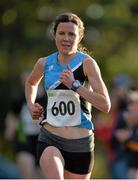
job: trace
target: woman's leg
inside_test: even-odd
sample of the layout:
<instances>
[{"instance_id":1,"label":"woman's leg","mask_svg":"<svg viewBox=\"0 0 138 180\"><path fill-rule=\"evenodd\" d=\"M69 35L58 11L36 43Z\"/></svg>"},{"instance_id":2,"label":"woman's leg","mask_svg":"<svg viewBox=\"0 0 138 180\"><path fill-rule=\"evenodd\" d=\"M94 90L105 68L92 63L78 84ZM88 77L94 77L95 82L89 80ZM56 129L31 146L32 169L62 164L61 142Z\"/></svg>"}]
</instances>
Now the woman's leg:
<instances>
[{"instance_id":1,"label":"woman's leg","mask_svg":"<svg viewBox=\"0 0 138 180\"><path fill-rule=\"evenodd\" d=\"M40 166L42 170L45 177L49 179L64 179L64 160L60 152L56 147L52 146L48 146L43 152L40 159Z\"/></svg>"},{"instance_id":2,"label":"woman's leg","mask_svg":"<svg viewBox=\"0 0 138 180\"><path fill-rule=\"evenodd\" d=\"M64 174L65 179L85 179L83 180L88 179L86 180L90 179L91 175L91 172L87 174L78 174L72 173L66 170L65 169Z\"/></svg>"}]
</instances>

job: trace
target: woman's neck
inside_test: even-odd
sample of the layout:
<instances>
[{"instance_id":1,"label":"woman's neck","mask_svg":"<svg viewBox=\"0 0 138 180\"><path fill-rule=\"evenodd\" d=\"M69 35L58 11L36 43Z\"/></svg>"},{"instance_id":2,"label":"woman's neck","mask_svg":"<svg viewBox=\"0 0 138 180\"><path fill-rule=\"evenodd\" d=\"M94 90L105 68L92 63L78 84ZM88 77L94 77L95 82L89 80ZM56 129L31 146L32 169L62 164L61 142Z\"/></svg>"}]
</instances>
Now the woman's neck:
<instances>
[{"instance_id":1,"label":"woman's neck","mask_svg":"<svg viewBox=\"0 0 138 180\"><path fill-rule=\"evenodd\" d=\"M74 53L73 53L69 55L64 55L59 53L57 58L58 60L59 64L63 64L61 65L66 64L76 55L77 52L76 52Z\"/></svg>"}]
</instances>

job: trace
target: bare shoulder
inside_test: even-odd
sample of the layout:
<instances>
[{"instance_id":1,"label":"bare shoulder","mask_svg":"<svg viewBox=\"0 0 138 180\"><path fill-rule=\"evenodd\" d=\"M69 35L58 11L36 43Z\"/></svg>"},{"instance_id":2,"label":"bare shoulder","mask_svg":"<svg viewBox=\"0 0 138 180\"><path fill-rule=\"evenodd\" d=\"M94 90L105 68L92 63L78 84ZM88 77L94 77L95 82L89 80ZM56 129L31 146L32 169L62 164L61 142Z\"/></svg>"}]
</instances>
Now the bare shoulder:
<instances>
[{"instance_id":1,"label":"bare shoulder","mask_svg":"<svg viewBox=\"0 0 138 180\"><path fill-rule=\"evenodd\" d=\"M91 65L89 64L94 65L96 64L97 66L97 63L95 59L89 55L87 55L85 60L84 61L85 66L86 65Z\"/></svg>"},{"instance_id":2,"label":"bare shoulder","mask_svg":"<svg viewBox=\"0 0 138 180\"><path fill-rule=\"evenodd\" d=\"M38 59L36 63L36 65L40 67L44 67L45 62L47 58L48 57L42 57Z\"/></svg>"},{"instance_id":3,"label":"bare shoulder","mask_svg":"<svg viewBox=\"0 0 138 180\"><path fill-rule=\"evenodd\" d=\"M44 74L44 64L46 60L46 58L44 57L40 58L39 58L35 64L33 69L28 78L28 82L34 85L39 81L41 80Z\"/></svg>"},{"instance_id":4,"label":"bare shoulder","mask_svg":"<svg viewBox=\"0 0 138 180\"><path fill-rule=\"evenodd\" d=\"M85 74L94 73L96 71L100 72L99 66L98 65L95 59L88 55L87 56L83 64L83 66Z\"/></svg>"},{"instance_id":5,"label":"bare shoulder","mask_svg":"<svg viewBox=\"0 0 138 180\"><path fill-rule=\"evenodd\" d=\"M31 77L35 77L38 76L36 77L43 76L44 72L44 66L46 59L46 57L42 57L37 60L31 73Z\"/></svg>"},{"instance_id":6,"label":"bare shoulder","mask_svg":"<svg viewBox=\"0 0 138 180\"><path fill-rule=\"evenodd\" d=\"M43 57L39 58L35 64L34 69L33 67L33 71L42 73L43 74L44 69L44 65L47 58L46 57Z\"/></svg>"}]
</instances>

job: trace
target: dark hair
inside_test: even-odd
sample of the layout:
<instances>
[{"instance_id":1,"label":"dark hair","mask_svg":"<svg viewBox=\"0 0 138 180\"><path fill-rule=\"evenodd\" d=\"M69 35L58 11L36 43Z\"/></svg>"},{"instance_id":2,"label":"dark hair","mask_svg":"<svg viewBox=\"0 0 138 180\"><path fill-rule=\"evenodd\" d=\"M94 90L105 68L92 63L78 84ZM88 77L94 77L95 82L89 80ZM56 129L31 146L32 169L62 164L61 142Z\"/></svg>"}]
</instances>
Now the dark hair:
<instances>
[{"instance_id":1,"label":"dark hair","mask_svg":"<svg viewBox=\"0 0 138 180\"><path fill-rule=\"evenodd\" d=\"M79 18L76 14L70 13L65 13L58 15L55 19L52 24L52 34L55 35L57 30L57 28L59 24L59 23L64 22L71 22L77 25L79 29L80 36L83 38L84 34L84 30L85 30L84 24L80 17ZM90 54L90 53L87 49L87 48L83 46L80 44L79 44L78 48L79 50L84 52L85 53Z\"/></svg>"},{"instance_id":2,"label":"dark hair","mask_svg":"<svg viewBox=\"0 0 138 180\"><path fill-rule=\"evenodd\" d=\"M53 23L53 26L52 31L55 36L57 29L57 28L59 24L59 23L64 22L71 22L75 24L79 27L79 32L82 37L84 36L84 31L85 27L84 29L84 24L82 20L75 14L71 13L64 13L59 15L55 18L55 19Z\"/></svg>"}]
</instances>

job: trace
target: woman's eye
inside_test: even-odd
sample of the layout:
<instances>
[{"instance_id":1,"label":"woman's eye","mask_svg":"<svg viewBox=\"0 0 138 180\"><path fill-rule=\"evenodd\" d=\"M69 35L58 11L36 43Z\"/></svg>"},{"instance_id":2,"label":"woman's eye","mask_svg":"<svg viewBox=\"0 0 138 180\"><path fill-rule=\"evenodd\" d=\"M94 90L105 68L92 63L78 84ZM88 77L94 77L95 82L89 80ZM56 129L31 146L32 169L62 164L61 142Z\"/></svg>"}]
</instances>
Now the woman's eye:
<instances>
[{"instance_id":1,"label":"woman's eye","mask_svg":"<svg viewBox=\"0 0 138 180\"><path fill-rule=\"evenodd\" d=\"M59 32L60 35L64 35L66 33L62 32Z\"/></svg>"},{"instance_id":2,"label":"woman's eye","mask_svg":"<svg viewBox=\"0 0 138 180\"><path fill-rule=\"evenodd\" d=\"M75 36L75 34L70 32L69 35L71 36Z\"/></svg>"},{"instance_id":3,"label":"woman's eye","mask_svg":"<svg viewBox=\"0 0 138 180\"><path fill-rule=\"evenodd\" d=\"M74 36L75 38L76 34L75 33L69 32L68 31L67 35L73 37ZM62 32L58 32L59 35L66 35L66 33L61 31Z\"/></svg>"}]
</instances>

